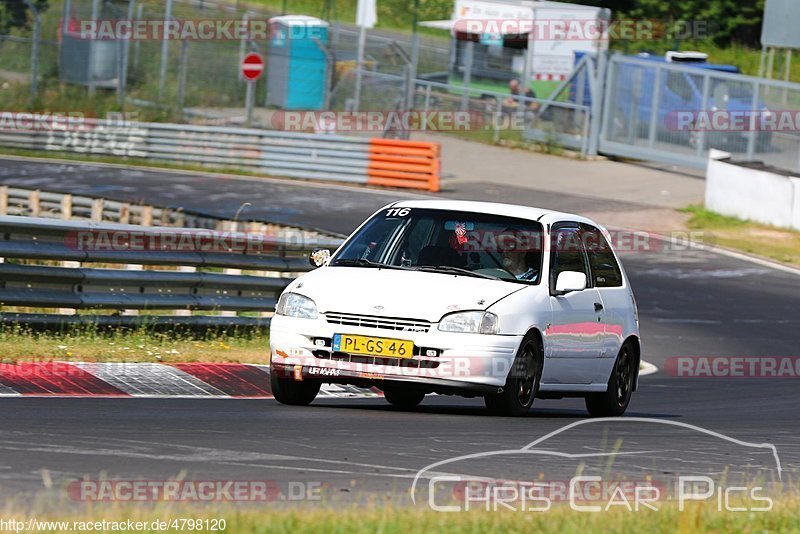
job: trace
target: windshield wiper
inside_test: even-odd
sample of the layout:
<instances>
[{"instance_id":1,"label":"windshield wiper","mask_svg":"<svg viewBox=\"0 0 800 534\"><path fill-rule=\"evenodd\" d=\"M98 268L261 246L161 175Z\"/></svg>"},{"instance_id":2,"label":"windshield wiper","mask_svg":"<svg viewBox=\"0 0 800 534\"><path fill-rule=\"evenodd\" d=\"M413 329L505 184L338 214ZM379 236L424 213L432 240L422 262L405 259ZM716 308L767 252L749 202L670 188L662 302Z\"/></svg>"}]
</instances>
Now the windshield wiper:
<instances>
[{"instance_id":1,"label":"windshield wiper","mask_svg":"<svg viewBox=\"0 0 800 534\"><path fill-rule=\"evenodd\" d=\"M484 273L480 273L457 267L441 265L439 266L419 266L414 269L426 272L434 272L458 274L494 280L503 280L502 278Z\"/></svg>"},{"instance_id":2,"label":"windshield wiper","mask_svg":"<svg viewBox=\"0 0 800 534\"><path fill-rule=\"evenodd\" d=\"M407 270L408 268L396 265L374 262L365 258L343 258L335 260L331 265L338 266L364 267L397 269Z\"/></svg>"}]
</instances>

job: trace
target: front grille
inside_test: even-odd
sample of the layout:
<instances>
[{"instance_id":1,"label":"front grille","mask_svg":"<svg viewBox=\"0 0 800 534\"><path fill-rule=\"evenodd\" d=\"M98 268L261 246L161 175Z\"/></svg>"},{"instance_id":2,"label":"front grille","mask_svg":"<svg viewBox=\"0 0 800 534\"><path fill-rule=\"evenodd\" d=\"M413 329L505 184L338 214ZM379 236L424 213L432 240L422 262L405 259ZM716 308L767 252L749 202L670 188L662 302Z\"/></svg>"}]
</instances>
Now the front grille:
<instances>
[{"instance_id":1,"label":"front grille","mask_svg":"<svg viewBox=\"0 0 800 534\"><path fill-rule=\"evenodd\" d=\"M414 319L394 318L351 314L334 312L330 312L325 315L327 323L346 326L363 327L408 332L428 332L431 326L429 321Z\"/></svg>"}]
</instances>

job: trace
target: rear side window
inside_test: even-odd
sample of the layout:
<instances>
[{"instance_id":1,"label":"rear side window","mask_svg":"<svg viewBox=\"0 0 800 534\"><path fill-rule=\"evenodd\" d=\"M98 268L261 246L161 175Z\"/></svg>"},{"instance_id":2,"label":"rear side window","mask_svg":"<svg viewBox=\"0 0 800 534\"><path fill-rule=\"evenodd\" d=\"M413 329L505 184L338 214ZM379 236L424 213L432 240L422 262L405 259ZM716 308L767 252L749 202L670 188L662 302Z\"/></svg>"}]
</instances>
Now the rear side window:
<instances>
[{"instance_id":1,"label":"rear side window","mask_svg":"<svg viewBox=\"0 0 800 534\"><path fill-rule=\"evenodd\" d=\"M600 230L592 226L586 225L583 230L583 240L588 255L594 286L599 288L608 287L618 287L622 286L622 274L618 263L615 258L610 245Z\"/></svg>"}]
</instances>

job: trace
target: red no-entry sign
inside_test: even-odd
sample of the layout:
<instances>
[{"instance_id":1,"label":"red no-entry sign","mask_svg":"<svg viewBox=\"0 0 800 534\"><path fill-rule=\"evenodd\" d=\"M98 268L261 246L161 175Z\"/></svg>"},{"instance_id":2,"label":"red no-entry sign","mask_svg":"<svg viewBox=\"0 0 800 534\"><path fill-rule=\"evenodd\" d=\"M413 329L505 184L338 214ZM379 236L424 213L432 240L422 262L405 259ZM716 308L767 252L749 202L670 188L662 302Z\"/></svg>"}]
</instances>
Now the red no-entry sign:
<instances>
[{"instance_id":1,"label":"red no-entry sign","mask_svg":"<svg viewBox=\"0 0 800 534\"><path fill-rule=\"evenodd\" d=\"M250 81L255 81L261 76L264 70L264 62L262 57L256 53L248 53L242 61L241 67L241 71L244 78Z\"/></svg>"}]
</instances>

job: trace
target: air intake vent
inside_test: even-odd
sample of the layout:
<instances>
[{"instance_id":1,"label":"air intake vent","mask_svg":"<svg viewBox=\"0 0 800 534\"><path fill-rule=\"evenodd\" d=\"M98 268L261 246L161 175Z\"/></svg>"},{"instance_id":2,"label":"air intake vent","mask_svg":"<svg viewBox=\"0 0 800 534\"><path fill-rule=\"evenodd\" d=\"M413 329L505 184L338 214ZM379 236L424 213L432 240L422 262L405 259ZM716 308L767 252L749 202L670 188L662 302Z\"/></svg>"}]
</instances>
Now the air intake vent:
<instances>
[{"instance_id":1,"label":"air intake vent","mask_svg":"<svg viewBox=\"0 0 800 534\"><path fill-rule=\"evenodd\" d=\"M405 332L428 332L431 326L431 322L422 320L384 317L371 316L333 312L329 312L325 316L328 323L346 326L363 327Z\"/></svg>"}]
</instances>

